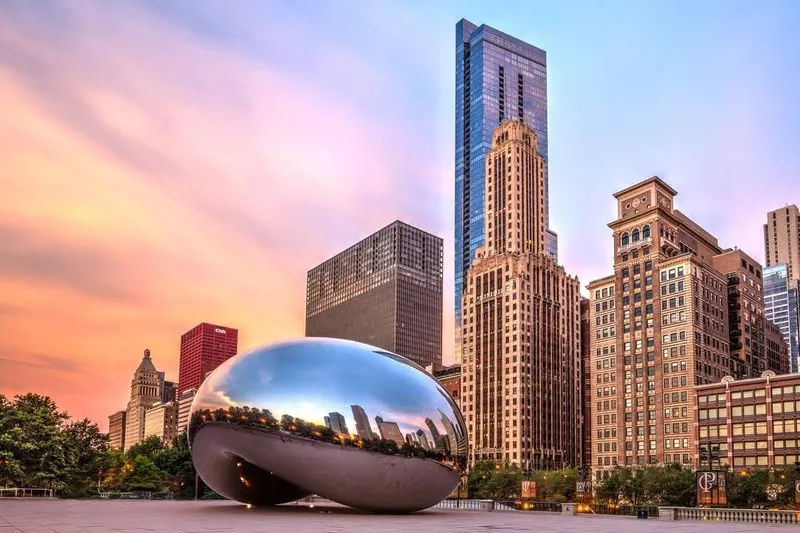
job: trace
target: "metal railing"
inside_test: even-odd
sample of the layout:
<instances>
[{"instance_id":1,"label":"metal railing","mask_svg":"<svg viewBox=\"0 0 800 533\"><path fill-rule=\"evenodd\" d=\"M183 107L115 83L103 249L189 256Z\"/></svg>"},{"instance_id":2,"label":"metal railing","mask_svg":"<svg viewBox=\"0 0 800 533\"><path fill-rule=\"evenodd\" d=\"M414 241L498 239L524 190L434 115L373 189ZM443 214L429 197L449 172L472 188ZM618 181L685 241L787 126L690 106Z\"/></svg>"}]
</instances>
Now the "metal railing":
<instances>
[{"instance_id":1,"label":"metal railing","mask_svg":"<svg viewBox=\"0 0 800 533\"><path fill-rule=\"evenodd\" d=\"M54 493L53 489L39 488L21 488L14 487L10 488L0 488L0 498L54 498Z\"/></svg>"},{"instance_id":2,"label":"metal railing","mask_svg":"<svg viewBox=\"0 0 800 533\"><path fill-rule=\"evenodd\" d=\"M115 491L100 491L99 494L101 499L124 499L128 500L132 499L139 500L163 500L174 499L174 493L167 491L154 492L152 491L123 491L119 492Z\"/></svg>"},{"instance_id":3,"label":"metal railing","mask_svg":"<svg viewBox=\"0 0 800 533\"><path fill-rule=\"evenodd\" d=\"M540 512L549 512L558 513L562 512L562 504L550 502L526 501L517 500L515 501L504 501L500 503L513 508L516 510Z\"/></svg>"},{"instance_id":4,"label":"metal railing","mask_svg":"<svg viewBox=\"0 0 800 533\"><path fill-rule=\"evenodd\" d=\"M588 507L590 513L604 515L629 516L637 516L640 511L646 511L648 517L659 517L659 507L655 506L614 505L610 504L595 504L597 503L585 505Z\"/></svg>"},{"instance_id":5,"label":"metal railing","mask_svg":"<svg viewBox=\"0 0 800 533\"><path fill-rule=\"evenodd\" d=\"M661 512L663 516L673 512L673 520L689 520L735 522L762 523L800 524L800 512L788 510L731 509L721 508L662 508Z\"/></svg>"},{"instance_id":6,"label":"metal railing","mask_svg":"<svg viewBox=\"0 0 800 533\"><path fill-rule=\"evenodd\" d=\"M484 511L514 511L513 502L498 502L490 500L466 499L446 499L432 507L434 508L445 509L479 510Z\"/></svg>"}]
</instances>

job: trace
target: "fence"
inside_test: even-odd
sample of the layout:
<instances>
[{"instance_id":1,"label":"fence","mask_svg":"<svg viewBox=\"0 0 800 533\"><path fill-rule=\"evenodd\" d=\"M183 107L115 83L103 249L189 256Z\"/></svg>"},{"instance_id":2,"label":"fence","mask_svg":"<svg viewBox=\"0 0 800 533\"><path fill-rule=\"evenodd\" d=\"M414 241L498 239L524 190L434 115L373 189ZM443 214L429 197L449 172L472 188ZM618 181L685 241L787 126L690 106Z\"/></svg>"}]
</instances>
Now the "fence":
<instances>
[{"instance_id":1,"label":"fence","mask_svg":"<svg viewBox=\"0 0 800 533\"><path fill-rule=\"evenodd\" d=\"M172 492L134 491L115 492L107 491L102 491L99 493L101 499L122 499L153 500L157 500L174 499L174 496Z\"/></svg>"},{"instance_id":2,"label":"fence","mask_svg":"<svg viewBox=\"0 0 800 533\"><path fill-rule=\"evenodd\" d=\"M507 501L499 502L515 510L541 512L545 512L562 513L562 504L549 502L527 501L515 500L517 501Z\"/></svg>"},{"instance_id":3,"label":"fence","mask_svg":"<svg viewBox=\"0 0 800 533\"><path fill-rule=\"evenodd\" d=\"M765 523L794 524L800 524L800 511L731 509L719 508L660 508L662 518L669 520L688 520L734 522Z\"/></svg>"},{"instance_id":4,"label":"fence","mask_svg":"<svg viewBox=\"0 0 800 533\"><path fill-rule=\"evenodd\" d=\"M37 488L0 488L0 498L54 498L54 493L53 489Z\"/></svg>"},{"instance_id":5,"label":"fence","mask_svg":"<svg viewBox=\"0 0 800 533\"><path fill-rule=\"evenodd\" d=\"M636 516L642 511L646 511L648 517L659 517L659 507L655 506L612 505L610 504L589 504L582 507L589 509L586 511L579 510L579 512L587 512L592 514L626 516Z\"/></svg>"},{"instance_id":6,"label":"fence","mask_svg":"<svg viewBox=\"0 0 800 533\"><path fill-rule=\"evenodd\" d=\"M509 507L499 502L495 502L491 500L463 499L446 499L434 506L434 508L445 509L478 510L484 511L499 510L499 511L514 510L513 507Z\"/></svg>"}]
</instances>

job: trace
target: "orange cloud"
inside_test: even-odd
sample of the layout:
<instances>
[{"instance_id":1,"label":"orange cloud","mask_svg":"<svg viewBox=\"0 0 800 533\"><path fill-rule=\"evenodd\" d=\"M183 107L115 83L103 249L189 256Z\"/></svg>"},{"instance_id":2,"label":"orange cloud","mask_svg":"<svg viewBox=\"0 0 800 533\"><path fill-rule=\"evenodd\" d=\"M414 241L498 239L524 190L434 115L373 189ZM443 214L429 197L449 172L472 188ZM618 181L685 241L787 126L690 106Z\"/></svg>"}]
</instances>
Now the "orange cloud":
<instances>
[{"instance_id":1,"label":"orange cloud","mask_svg":"<svg viewBox=\"0 0 800 533\"><path fill-rule=\"evenodd\" d=\"M339 250L398 217L410 221L402 207L427 194L439 194L440 184L419 174L433 167L398 150L397 130L338 102L321 87L303 83L252 59L218 47L146 13L126 8L64 3L69 30L53 31L44 15L32 11L0 13L0 135L0 183L5 201L0 203L0 389L6 395L32 391L49 394L75 417L89 416L105 427L105 417L126 404L130 377L145 347L152 349L155 365L176 380L180 334L202 320L240 328L240 349L276 339L303 335L305 271Z\"/></svg>"}]
</instances>

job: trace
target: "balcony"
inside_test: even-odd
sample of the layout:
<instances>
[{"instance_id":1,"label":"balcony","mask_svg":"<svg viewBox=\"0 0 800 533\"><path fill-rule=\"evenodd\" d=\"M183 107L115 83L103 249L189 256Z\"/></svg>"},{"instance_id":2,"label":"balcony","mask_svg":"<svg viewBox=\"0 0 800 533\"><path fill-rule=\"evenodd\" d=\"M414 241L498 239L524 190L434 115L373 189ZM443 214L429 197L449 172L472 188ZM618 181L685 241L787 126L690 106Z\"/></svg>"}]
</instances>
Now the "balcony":
<instances>
[{"instance_id":1,"label":"balcony","mask_svg":"<svg viewBox=\"0 0 800 533\"><path fill-rule=\"evenodd\" d=\"M624 245L619 246L616 253L623 253L635 248L650 245L652 244L652 237L647 237L649 238L644 238L634 242Z\"/></svg>"}]
</instances>

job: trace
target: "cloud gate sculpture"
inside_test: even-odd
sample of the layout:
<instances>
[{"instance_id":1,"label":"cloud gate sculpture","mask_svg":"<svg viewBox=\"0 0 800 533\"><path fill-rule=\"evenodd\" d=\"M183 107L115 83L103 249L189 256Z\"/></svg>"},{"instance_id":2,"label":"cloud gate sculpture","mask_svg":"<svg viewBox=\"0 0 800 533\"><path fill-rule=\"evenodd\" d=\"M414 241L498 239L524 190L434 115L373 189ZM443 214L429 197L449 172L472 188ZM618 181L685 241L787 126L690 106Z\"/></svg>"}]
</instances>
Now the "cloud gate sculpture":
<instances>
[{"instance_id":1,"label":"cloud gate sculpture","mask_svg":"<svg viewBox=\"0 0 800 533\"><path fill-rule=\"evenodd\" d=\"M361 343L327 338L305 338L259 347L228 360L208 376L194 397L188 431L191 454L197 473L212 490L229 499L253 505L276 505L314 494L354 508L379 512L412 512L431 507L449 495L457 487L466 464L467 434L461 413L446 391L426 371L401 356Z\"/></svg>"}]
</instances>

